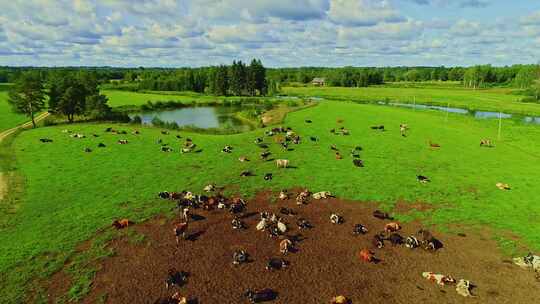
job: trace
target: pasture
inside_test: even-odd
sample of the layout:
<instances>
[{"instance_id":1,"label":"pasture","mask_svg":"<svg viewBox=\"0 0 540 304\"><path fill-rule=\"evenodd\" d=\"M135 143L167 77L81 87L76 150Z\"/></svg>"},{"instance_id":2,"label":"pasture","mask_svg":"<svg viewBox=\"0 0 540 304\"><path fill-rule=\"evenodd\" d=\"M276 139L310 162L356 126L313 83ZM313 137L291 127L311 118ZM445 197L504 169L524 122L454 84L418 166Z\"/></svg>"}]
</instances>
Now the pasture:
<instances>
[{"instance_id":1,"label":"pasture","mask_svg":"<svg viewBox=\"0 0 540 304\"><path fill-rule=\"evenodd\" d=\"M340 198L359 201L370 201L390 211L401 204L432 206L398 214L400 221L422 220L426 225L435 224L442 229L488 229L496 236L515 236L522 245L534 250L540 250L539 222L540 208L534 195L540 190L540 141L540 128L511 121L504 121L502 140L497 140L497 122L490 120L478 121L465 116L451 115L446 123L443 113L329 101L288 115L284 124L293 128L302 138L301 145L291 145L292 151L286 151L265 136L275 159L289 159L294 168L278 170L273 162L259 160L260 149L252 141L263 136L263 130L233 135L210 135L181 132L182 139L175 138L177 131L164 136L155 128L139 128L141 135L131 135L134 125L114 125L115 129L128 130L127 136L103 132L111 124L79 124L41 128L22 132L14 141L11 147L16 159L16 174L24 177L22 197L8 197L7 204L18 202L18 209L1 215L0 256L0 298L9 303L21 302L32 278L48 278L74 256L76 246L108 227L115 218L129 218L138 223L161 213L170 213L171 206L155 197L159 191L200 190L209 183L225 186L226 193L235 193L250 197L259 191L306 187L315 191L328 190ZM178 149L188 136L203 150L199 153L179 154ZM323 89L310 90L310 95L323 97L324 92L338 92L342 98L362 89ZM357 145L363 148L360 154L365 164L364 168L353 167L349 151ZM72 289L69 294L75 298L87 291L89 281ZM132 98L116 99L123 94L110 97L114 105L133 104ZM349 136L331 134L328 130L342 126L350 130ZM66 128L88 136L82 139L75 139L60 131ZM479 143L482 138L494 139L495 148L480 148ZM407 123L411 129L407 137L399 136L399 123ZM175 152L169 153L160 152L159 138L170 145ZM510 183L512 190L503 192L495 187L496 182ZM345 158L337 161L330 147L334 143ZM415 179L419 173L431 178L431 183L421 184ZM386 132L371 130L370 125L386 125ZM226 144L235 148L231 154L219 153ZM240 177L240 172L248 168L255 174L250 177ZM429 140L442 145L439 149L429 148ZM263 175L273 172L274 180L264 181ZM476 103L490 96L478 92ZM53 139L53 143L39 143L40 137ZM252 161L240 163L238 157L246 155ZM117 145L118 139L128 139L129 145ZM296 88L288 91L297 94L305 92ZM106 148L97 148L99 142L105 143ZM318 141L309 141L310 136L317 137ZM85 153L84 148L90 148L93 152ZM492 103L501 102L498 96Z\"/></svg>"},{"instance_id":2,"label":"pasture","mask_svg":"<svg viewBox=\"0 0 540 304\"><path fill-rule=\"evenodd\" d=\"M11 106L7 103L8 97L8 91L11 85L7 84L0 84L0 132L12 128L25 122L29 120L25 115L17 114L12 112Z\"/></svg>"},{"instance_id":3,"label":"pasture","mask_svg":"<svg viewBox=\"0 0 540 304\"><path fill-rule=\"evenodd\" d=\"M438 84L429 85L415 84L408 86L404 84L397 85L391 85L377 86L362 88L328 87L287 87L283 88L283 93L293 96L310 97L318 97L335 100L346 101L364 102L364 103L384 101L406 103L411 103L415 102L421 104L456 107L475 111L479 110L484 111L504 112L527 115L533 115L540 116L540 104L519 102L525 97L518 95L510 94L511 90L498 88L492 89L480 89L476 90L460 88Z\"/></svg>"}]
</instances>

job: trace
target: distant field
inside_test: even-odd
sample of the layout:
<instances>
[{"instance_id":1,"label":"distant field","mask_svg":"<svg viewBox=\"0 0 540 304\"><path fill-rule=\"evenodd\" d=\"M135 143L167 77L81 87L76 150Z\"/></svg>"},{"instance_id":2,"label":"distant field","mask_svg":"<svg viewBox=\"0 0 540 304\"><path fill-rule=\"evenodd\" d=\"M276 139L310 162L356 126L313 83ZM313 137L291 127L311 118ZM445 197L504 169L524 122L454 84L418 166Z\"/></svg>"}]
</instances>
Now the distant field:
<instances>
[{"instance_id":1,"label":"distant field","mask_svg":"<svg viewBox=\"0 0 540 304\"><path fill-rule=\"evenodd\" d=\"M25 122L29 120L25 115L17 114L13 113L11 107L7 102L8 96L8 91L9 85L5 84L0 84L0 132L9 129Z\"/></svg>"},{"instance_id":2,"label":"distant field","mask_svg":"<svg viewBox=\"0 0 540 304\"><path fill-rule=\"evenodd\" d=\"M536 115L540 116L540 104L526 103L519 102L523 96L509 94L510 90L502 88L479 90L464 89L460 87L442 87L433 85L434 87L424 85L408 83L419 87L406 87L406 84L390 84L387 86L360 88L326 87L286 87L282 89L285 94L296 96L312 96L345 101L370 102L385 101L385 100L397 102L410 103L416 102L426 104L445 106L465 108L471 110L498 111L520 114Z\"/></svg>"},{"instance_id":3,"label":"distant field","mask_svg":"<svg viewBox=\"0 0 540 304\"><path fill-rule=\"evenodd\" d=\"M241 134L220 136L181 132L183 138L189 137L202 149L202 153L180 154L177 149L183 141L176 138L176 131L165 137L156 128L140 128L141 135L131 135L132 125L112 125L116 128L128 130L128 135L117 135L103 132L110 124L75 124L68 127L75 132L100 135L83 139L74 139L61 132L65 125L28 130L16 137L12 148L17 160L13 166L24 179L24 193L11 201L21 206L10 214L0 213L0 297L3 303L21 303L29 283L36 275L44 278L61 268L67 259L71 259L75 246L95 235L98 230L109 227L113 219L126 217L138 222L160 212L169 211L172 205L156 199L156 192L166 190L185 190L199 191L208 183L226 186L228 191L250 195L261 189L279 189L303 186L315 191L327 190L340 197L357 200L374 201L391 210L397 201L427 204L434 207L400 215L399 220L420 218L427 224L431 223L462 227L488 227L502 234L510 232L533 250L540 249L540 206L534 193L540 192L540 127L507 121L503 125L503 140L495 142L495 148L479 148L479 140L485 137L496 139L497 122L492 120L475 120L470 117L451 114L446 124L441 113L329 101L288 115L285 122L303 137L317 136L318 142L305 141L288 153L266 137L275 158L288 158L297 169L276 170L274 162L263 162L257 157L261 150L253 144L253 138L263 136L263 129ZM363 146L362 156L366 168L354 168L349 151L358 145ZM352 133L348 136L333 135L328 130L339 127L338 118ZM399 135L398 125L405 122L412 127L409 136L404 138ZM164 154L156 141L160 137L176 151ZM335 160L330 144L336 144L345 156L343 160ZM416 174L425 174L433 181L426 185L416 182ZM512 191L501 191L494 186L498 182L510 183ZM372 131L369 126L382 123L388 128L386 132ZM235 149L231 155L219 152L224 145L232 145ZM238 173L247 169L253 170L254 177L241 178ZM73 295L82 294L87 280L71 291ZM428 147L429 139L443 146L436 150ZM274 172L273 181L265 181L262 177L267 172ZM247 155L253 161L241 163L237 160L240 155ZM41 137L54 139L52 144L38 143ZM115 144L119 138L129 139L128 145ZM99 142L105 143L107 148L96 148ZM94 152L84 153L85 147L90 147ZM75 270L75 276L81 276L80 268Z\"/></svg>"},{"instance_id":4,"label":"distant field","mask_svg":"<svg viewBox=\"0 0 540 304\"><path fill-rule=\"evenodd\" d=\"M114 107L125 106L131 105L138 106L145 104L149 101L155 102L158 101L184 101L186 102L194 100L206 99L208 100L215 99L215 97L208 97L200 96L188 93L181 93L173 94L169 92L168 94L164 94L164 92L142 93L137 92L114 90L102 90L101 93L107 96L109 100L109 105Z\"/></svg>"}]
</instances>

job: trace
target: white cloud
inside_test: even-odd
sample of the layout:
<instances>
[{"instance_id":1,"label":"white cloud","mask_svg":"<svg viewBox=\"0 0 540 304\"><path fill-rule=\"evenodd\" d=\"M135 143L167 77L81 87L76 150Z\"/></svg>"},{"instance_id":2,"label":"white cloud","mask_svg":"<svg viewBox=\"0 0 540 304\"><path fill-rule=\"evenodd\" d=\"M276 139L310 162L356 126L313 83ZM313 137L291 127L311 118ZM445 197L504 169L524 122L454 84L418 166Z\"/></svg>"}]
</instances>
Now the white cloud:
<instances>
[{"instance_id":1,"label":"white cloud","mask_svg":"<svg viewBox=\"0 0 540 304\"><path fill-rule=\"evenodd\" d=\"M392 23L397 22L401 22L405 20L390 4L387 0L331 0L328 15L332 21L338 24L353 26L371 26L379 24L381 22Z\"/></svg>"}]
</instances>

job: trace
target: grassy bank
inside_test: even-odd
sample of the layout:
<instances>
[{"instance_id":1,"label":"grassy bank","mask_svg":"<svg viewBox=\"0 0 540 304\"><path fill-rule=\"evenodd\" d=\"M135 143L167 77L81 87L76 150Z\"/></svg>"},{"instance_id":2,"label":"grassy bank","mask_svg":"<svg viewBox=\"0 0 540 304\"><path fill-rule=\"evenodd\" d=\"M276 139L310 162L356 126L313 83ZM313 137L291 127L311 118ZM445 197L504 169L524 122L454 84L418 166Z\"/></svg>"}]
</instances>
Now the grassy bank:
<instances>
[{"instance_id":1,"label":"grassy bank","mask_svg":"<svg viewBox=\"0 0 540 304\"><path fill-rule=\"evenodd\" d=\"M324 98L344 101L367 102L389 101L393 102L410 103L414 102L423 104L455 107L467 109L474 111L478 110L513 113L518 114L540 116L540 104L528 103L519 102L525 97L522 96L510 94L510 90L501 88L478 90L466 89L455 87L420 86L416 87L408 87L403 84L396 86L382 86L362 88L324 87L287 87L283 88L283 92L288 95L304 97L314 96Z\"/></svg>"}]
</instances>

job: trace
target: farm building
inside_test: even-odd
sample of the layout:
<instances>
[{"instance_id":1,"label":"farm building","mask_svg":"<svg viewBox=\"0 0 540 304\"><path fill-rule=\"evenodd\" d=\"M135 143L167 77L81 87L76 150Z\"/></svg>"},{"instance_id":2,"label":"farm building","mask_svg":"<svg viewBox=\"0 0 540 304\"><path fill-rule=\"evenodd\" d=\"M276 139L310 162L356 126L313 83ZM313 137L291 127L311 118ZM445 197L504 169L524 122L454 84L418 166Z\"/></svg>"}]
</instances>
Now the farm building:
<instances>
[{"instance_id":1,"label":"farm building","mask_svg":"<svg viewBox=\"0 0 540 304\"><path fill-rule=\"evenodd\" d=\"M314 78L311 83L316 86L324 86L325 84L325 78Z\"/></svg>"}]
</instances>

